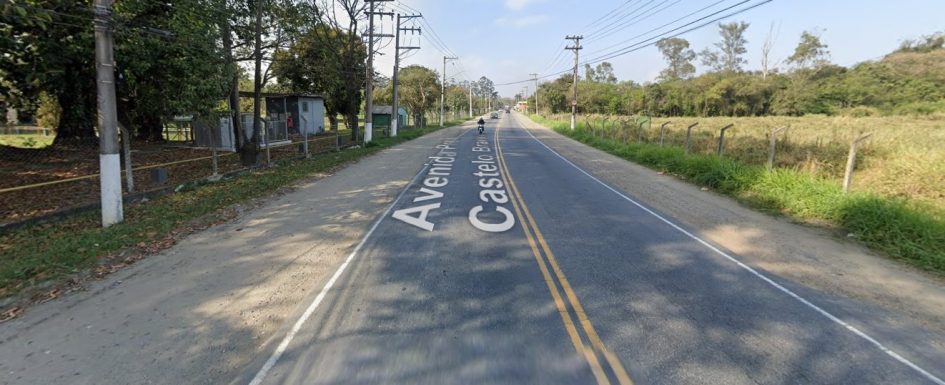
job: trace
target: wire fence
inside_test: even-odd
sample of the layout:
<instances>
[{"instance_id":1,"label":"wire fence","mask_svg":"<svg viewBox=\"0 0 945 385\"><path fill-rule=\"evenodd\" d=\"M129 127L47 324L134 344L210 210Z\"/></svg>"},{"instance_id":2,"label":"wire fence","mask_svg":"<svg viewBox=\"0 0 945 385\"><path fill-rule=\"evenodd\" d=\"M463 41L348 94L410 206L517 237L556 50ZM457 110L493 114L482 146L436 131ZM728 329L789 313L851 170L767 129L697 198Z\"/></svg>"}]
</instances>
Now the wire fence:
<instances>
[{"instance_id":1,"label":"wire fence","mask_svg":"<svg viewBox=\"0 0 945 385\"><path fill-rule=\"evenodd\" d=\"M945 137L942 122L921 117L899 116L865 117L805 116L797 117L778 116L762 117L667 117L585 115L578 118L577 132L617 144L643 144L677 148L686 153L708 155L735 160L743 164L765 167L772 170L787 169L804 172L835 182L850 191L867 191L887 196L923 202L945 209L945 153L940 149ZM568 128L569 114L555 114L539 118L558 127Z\"/></svg>"},{"instance_id":2,"label":"wire fence","mask_svg":"<svg viewBox=\"0 0 945 385\"><path fill-rule=\"evenodd\" d=\"M131 199L173 191L182 185L268 165L285 160L302 158L350 146L353 142L335 132L311 133L306 130L289 130L285 121L265 121L258 140L259 146L257 162L249 166L244 165L234 139L236 135L228 119L216 116L172 120L165 125L162 142L157 143L133 140L123 129L122 141L127 140L128 147L121 154L124 198ZM100 200L99 171L99 149L97 143L60 145L52 145L54 134L38 127L3 127L0 131L0 230L38 219L96 207ZM36 137L48 139L41 142Z\"/></svg>"}]
</instances>

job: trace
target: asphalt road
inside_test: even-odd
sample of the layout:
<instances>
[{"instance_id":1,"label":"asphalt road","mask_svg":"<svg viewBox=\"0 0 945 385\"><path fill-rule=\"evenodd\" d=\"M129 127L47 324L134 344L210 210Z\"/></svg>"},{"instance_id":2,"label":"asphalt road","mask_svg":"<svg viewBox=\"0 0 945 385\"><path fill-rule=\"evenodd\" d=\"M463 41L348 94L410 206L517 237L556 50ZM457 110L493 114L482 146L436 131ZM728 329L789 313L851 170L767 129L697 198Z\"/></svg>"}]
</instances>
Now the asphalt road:
<instances>
[{"instance_id":1,"label":"asphalt road","mask_svg":"<svg viewBox=\"0 0 945 385\"><path fill-rule=\"evenodd\" d=\"M518 117L505 115L489 122L484 136L471 130L434 148L417 175L323 287L319 287L233 383L272 384L780 384L944 384L945 352L932 349L900 349L892 332L858 329L831 309L861 306L849 299L823 300L816 290L784 282L780 277L740 262L739 256L695 235L670 217L638 203L636 198L606 184L545 146L520 124Z\"/></svg>"}]
</instances>

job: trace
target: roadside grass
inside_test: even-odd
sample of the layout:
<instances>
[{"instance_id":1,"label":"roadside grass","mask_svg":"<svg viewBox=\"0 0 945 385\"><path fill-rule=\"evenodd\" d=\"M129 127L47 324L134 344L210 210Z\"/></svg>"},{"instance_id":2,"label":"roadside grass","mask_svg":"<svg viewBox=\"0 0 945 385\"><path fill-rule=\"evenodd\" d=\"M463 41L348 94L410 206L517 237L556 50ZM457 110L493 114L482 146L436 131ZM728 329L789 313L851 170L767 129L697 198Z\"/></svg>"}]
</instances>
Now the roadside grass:
<instances>
[{"instance_id":1,"label":"roadside grass","mask_svg":"<svg viewBox=\"0 0 945 385\"><path fill-rule=\"evenodd\" d=\"M52 144L55 137L51 135L46 136L42 135L28 134L0 134L0 146L8 146L12 147L37 149L44 148Z\"/></svg>"},{"instance_id":2,"label":"roadside grass","mask_svg":"<svg viewBox=\"0 0 945 385\"><path fill-rule=\"evenodd\" d=\"M735 124L726 133L725 155L746 164L762 166L767 162L768 134L772 128L790 127L778 136L775 164L777 168L786 168L813 174L839 183L843 176L851 139L863 132L874 134L860 147L852 189L856 191L870 191L880 195L924 202L945 211L945 119L940 116L813 116L793 117L781 116L759 117L714 117L708 118L686 117L656 118L644 126L644 142L659 143L659 127L669 121L664 140L667 145L682 147L685 142L687 125L699 123L693 130L692 153L712 155L716 152L720 128L728 124ZM579 126L586 128L589 121L596 135L622 141L636 142L638 138L637 126L623 125L617 119L632 120L638 117L620 117L592 115L579 117ZM569 115L551 115L544 122L569 123Z\"/></svg>"},{"instance_id":3,"label":"roadside grass","mask_svg":"<svg viewBox=\"0 0 945 385\"><path fill-rule=\"evenodd\" d=\"M403 130L397 138L380 138L369 146L316 155L311 158L284 161L271 168L257 170L213 183L191 184L179 192L160 197L148 202L125 205L125 222L106 228L101 228L97 211L82 213L57 221L24 226L0 234L0 299L12 296L25 290L61 281L63 277L95 267L105 259L132 248L156 250L170 245L159 246L160 242L174 242L169 237L189 226L196 226L221 220L224 209L237 204L268 196L313 174L328 171L402 142L408 141L439 129L431 128Z\"/></svg>"},{"instance_id":4,"label":"roadside grass","mask_svg":"<svg viewBox=\"0 0 945 385\"><path fill-rule=\"evenodd\" d=\"M573 131L569 129L569 123L532 116L533 120L574 139L618 156L659 170L677 175L691 182L737 198L756 208L801 219L825 221L840 226L869 247L925 270L945 273L945 210L925 202L881 195L876 192L862 191L844 195L839 183L825 176L794 168L777 168L769 172L763 166L750 164L736 158L722 157L701 153L686 154L683 148L646 143L626 143L618 138L601 137L600 133L581 127Z\"/></svg>"}]
</instances>

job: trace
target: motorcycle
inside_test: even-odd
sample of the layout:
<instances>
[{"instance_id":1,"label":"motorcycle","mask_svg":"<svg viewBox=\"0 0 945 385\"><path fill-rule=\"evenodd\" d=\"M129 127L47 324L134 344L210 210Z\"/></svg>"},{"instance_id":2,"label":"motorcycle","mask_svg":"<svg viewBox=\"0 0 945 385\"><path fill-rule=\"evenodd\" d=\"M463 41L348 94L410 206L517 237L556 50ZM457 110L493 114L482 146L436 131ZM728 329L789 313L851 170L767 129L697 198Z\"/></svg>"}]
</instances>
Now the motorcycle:
<instances>
[{"instance_id":1,"label":"motorcycle","mask_svg":"<svg viewBox=\"0 0 945 385\"><path fill-rule=\"evenodd\" d=\"M484 132L484 125L482 124L478 124L478 132L479 134L483 134Z\"/></svg>"}]
</instances>

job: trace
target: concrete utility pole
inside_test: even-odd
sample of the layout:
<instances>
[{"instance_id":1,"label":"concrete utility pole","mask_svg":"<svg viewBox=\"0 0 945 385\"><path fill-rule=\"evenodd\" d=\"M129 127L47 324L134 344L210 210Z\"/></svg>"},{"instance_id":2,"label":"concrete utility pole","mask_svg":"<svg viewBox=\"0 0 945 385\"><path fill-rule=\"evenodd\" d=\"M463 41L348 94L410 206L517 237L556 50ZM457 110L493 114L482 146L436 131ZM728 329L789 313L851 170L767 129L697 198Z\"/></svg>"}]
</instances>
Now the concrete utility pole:
<instances>
[{"instance_id":1,"label":"concrete utility pole","mask_svg":"<svg viewBox=\"0 0 945 385\"><path fill-rule=\"evenodd\" d=\"M440 127L444 127L444 115L445 111L444 107L445 101L445 95L446 73L446 64L448 60L457 60L459 57L451 57L443 56L443 71L441 87L441 93L440 110L439 123Z\"/></svg>"},{"instance_id":2,"label":"concrete utility pole","mask_svg":"<svg viewBox=\"0 0 945 385\"><path fill-rule=\"evenodd\" d=\"M376 14L393 16L393 13L387 12L375 12L375 2L385 2L394 0L366 0L369 4L369 10L367 14L369 18L368 39L368 53L366 74L365 97L365 127L364 142L368 143L372 141L373 133L373 83L374 69L373 65L374 49L374 41L375 37L388 37L381 35L374 35L374 16Z\"/></svg>"},{"instance_id":3,"label":"concrete utility pole","mask_svg":"<svg viewBox=\"0 0 945 385\"><path fill-rule=\"evenodd\" d=\"M95 44L98 116L97 123L100 136L100 189L102 226L106 227L123 221L123 211L120 158L118 140L117 117L117 104L114 77L113 36L111 7L114 0L95 0L94 7L94 32Z\"/></svg>"},{"instance_id":4,"label":"concrete utility pole","mask_svg":"<svg viewBox=\"0 0 945 385\"><path fill-rule=\"evenodd\" d=\"M472 85L470 82L469 87L469 107L468 111L470 120L473 116L472 109Z\"/></svg>"},{"instance_id":5,"label":"concrete utility pole","mask_svg":"<svg viewBox=\"0 0 945 385\"><path fill-rule=\"evenodd\" d=\"M539 106L538 79L538 75L537 73L533 73L529 75L532 76L535 82L535 96L536 100L534 112L535 114L539 114L540 112Z\"/></svg>"},{"instance_id":6,"label":"concrete utility pole","mask_svg":"<svg viewBox=\"0 0 945 385\"><path fill-rule=\"evenodd\" d=\"M400 50L411 50L421 48L417 46L403 47L400 46L400 31L422 32L420 28L405 28L401 27L401 19L409 19L422 17L422 15L406 15L396 14L395 37L395 61L392 79L393 84L392 101L391 132L391 137L397 137L399 121L399 111L398 78L400 55Z\"/></svg>"},{"instance_id":7,"label":"concrete utility pole","mask_svg":"<svg viewBox=\"0 0 945 385\"><path fill-rule=\"evenodd\" d=\"M580 41L584 36L577 35L575 36L566 36L566 40L571 40L575 43L571 46L568 46L564 49L574 51L573 87L573 94L571 106L571 118L570 127L573 131L576 126L576 117L577 95L578 68L579 60L579 50L584 48L580 45Z\"/></svg>"}]
</instances>

